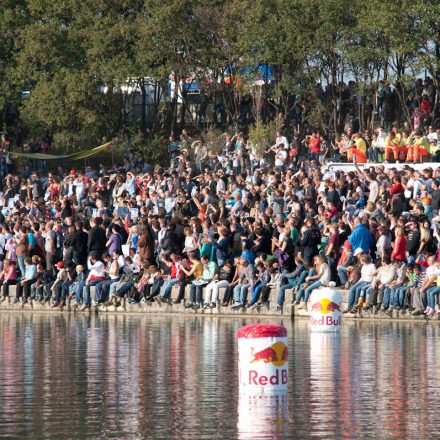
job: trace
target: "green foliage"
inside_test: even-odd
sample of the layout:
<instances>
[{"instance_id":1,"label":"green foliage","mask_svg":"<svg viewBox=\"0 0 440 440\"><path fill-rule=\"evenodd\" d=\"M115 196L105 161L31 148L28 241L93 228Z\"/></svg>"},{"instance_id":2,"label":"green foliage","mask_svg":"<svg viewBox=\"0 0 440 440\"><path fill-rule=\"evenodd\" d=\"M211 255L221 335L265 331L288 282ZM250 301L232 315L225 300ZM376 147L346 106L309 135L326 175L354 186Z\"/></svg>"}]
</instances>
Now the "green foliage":
<instances>
[{"instance_id":1,"label":"green foliage","mask_svg":"<svg viewBox=\"0 0 440 440\"><path fill-rule=\"evenodd\" d=\"M133 145L135 150L142 152L144 156L150 163L155 164L166 164L168 156L167 153L167 143L166 139L158 135L156 135L144 141L140 135L134 139Z\"/></svg>"},{"instance_id":2,"label":"green foliage","mask_svg":"<svg viewBox=\"0 0 440 440\"><path fill-rule=\"evenodd\" d=\"M296 100L305 103L308 123L327 129L328 114L337 110L338 87L330 87L324 98L316 83L334 84L353 78L357 81L357 91L365 95L365 102L372 101L380 78L396 86L403 114L405 110L408 86L426 68L440 93L440 2L433 0L170 0L97 0L93 1L63 0L2 0L0 10L0 128L9 125L13 131L19 124L25 135L39 135L48 129L52 133L59 148L69 150L89 147L132 130L132 123L127 116L121 85L128 79L150 77L166 87L171 73L178 82L193 77L210 102L222 102L228 119L221 127L196 126L214 151L222 145L222 131L242 117L243 101L251 101L250 109L257 122L248 130L253 143L263 149L274 140L271 125L279 126L289 115ZM156 160L162 158L164 134L178 131L177 93L157 103L152 137L145 125L145 118L134 129L140 137L134 144ZM242 69L269 64L276 80L271 84L254 85L259 78L258 70L244 74ZM29 98L21 99L22 91L30 91ZM226 68L233 79L226 83ZM18 112L19 119L7 117Z\"/></svg>"},{"instance_id":3,"label":"green foliage","mask_svg":"<svg viewBox=\"0 0 440 440\"><path fill-rule=\"evenodd\" d=\"M208 151L218 153L222 151L224 144L226 136L222 131L215 127L211 127L202 132L201 136L204 140L208 149Z\"/></svg>"},{"instance_id":4,"label":"green foliage","mask_svg":"<svg viewBox=\"0 0 440 440\"><path fill-rule=\"evenodd\" d=\"M255 124L250 125L249 130L248 138L249 142L255 149L258 154L262 154L268 148L273 144L274 136L276 130L280 128L274 120L266 124L258 120Z\"/></svg>"}]
</instances>

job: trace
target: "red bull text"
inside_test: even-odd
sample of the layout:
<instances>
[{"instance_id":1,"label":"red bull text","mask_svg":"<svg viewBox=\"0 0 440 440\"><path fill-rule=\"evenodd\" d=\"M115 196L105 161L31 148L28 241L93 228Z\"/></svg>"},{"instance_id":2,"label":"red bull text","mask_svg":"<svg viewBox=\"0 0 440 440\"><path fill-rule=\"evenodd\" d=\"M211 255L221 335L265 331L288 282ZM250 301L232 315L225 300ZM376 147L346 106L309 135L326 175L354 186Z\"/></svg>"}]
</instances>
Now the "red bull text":
<instances>
[{"instance_id":1,"label":"red bull text","mask_svg":"<svg viewBox=\"0 0 440 440\"><path fill-rule=\"evenodd\" d=\"M338 331L340 328L342 323L341 306L341 295L339 290L328 288L323 288L313 291L310 301L311 301L310 312L310 323L312 331Z\"/></svg>"}]
</instances>

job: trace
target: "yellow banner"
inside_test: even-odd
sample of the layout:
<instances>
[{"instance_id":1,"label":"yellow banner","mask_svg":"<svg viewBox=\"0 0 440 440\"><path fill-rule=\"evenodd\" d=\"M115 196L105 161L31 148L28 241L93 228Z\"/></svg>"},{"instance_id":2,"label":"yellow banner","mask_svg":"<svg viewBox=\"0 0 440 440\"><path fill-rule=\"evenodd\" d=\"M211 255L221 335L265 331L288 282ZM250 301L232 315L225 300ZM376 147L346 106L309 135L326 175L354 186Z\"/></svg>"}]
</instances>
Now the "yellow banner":
<instances>
[{"instance_id":1,"label":"yellow banner","mask_svg":"<svg viewBox=\"0 0 440 440\"><path fill-rule=\"evenodd\" d=\"M32 159L47 160L58 160L62 159L69 160L78 160L88 158L97 155L111 147L112 141L91 149L82 151L67 155L55 155L40 153L24 153L12 151L9 154L20 157L24 157Z\"/></svg>"}]
</instances>

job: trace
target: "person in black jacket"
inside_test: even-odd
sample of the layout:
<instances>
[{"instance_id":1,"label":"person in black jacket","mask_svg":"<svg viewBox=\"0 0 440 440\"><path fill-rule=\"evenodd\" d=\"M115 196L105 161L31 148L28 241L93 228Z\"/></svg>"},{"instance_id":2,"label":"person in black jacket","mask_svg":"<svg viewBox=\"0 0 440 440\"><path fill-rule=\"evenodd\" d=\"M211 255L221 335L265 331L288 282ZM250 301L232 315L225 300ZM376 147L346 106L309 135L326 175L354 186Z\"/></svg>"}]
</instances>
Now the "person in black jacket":
<instances>
[{"instance_id":1,"label":"person in black jacket","mask_svg":"<svg viewBox=\"0 0 440 440\"><path fill-rule=\"evenodd\" d=\"M173 231L173 230L172 226L168 226L164 238L162 239L160 243L161 251L165 254L172 255L170 254L175 253L179 252L179 250L177 244L177 238Z\"/></svg>"},{"instance_id":2,"label":"person in black jacket","mask_svg":"<svg viewBox=\"0 0 440 440\"><path fill-rule=\"evenodd\" d=\"M76 232L72 236L70 240L70 245L73 249L73 258L75 263L85 266L87 262L88 248L88 237L87 233L83 229L83 223L79 221L75 223Z\"/></svg>"},{"instance_id":3,"label":"person in black jacket","mask_svg":"<svg viewBox=\"0 0 440 440\"><path fill-rule=\"evenodd\" d=\"M101 227L102 221L101 217L96 217L90 221L91 228L88 235L87 248L88 254L93 252L97 259L101 259L102 255L105 250L106 246L106 241L107 241L105 232L103 228Z\"/></svg>"},{"instance_id":4,"label":"person in black jacket","mask_svg":"<svg viewBox=\"0 0 440 440\"><path fill-rule=\"evenodd\" d=\"M321 238L321 234L319 229L312 218L307 218L305 224L305 228L302 232L302 236L300 240L300 245L303 250L304 259L310 262L312 261L314 256L318 255L318 246L320 243Z\"/></svg>"}]
</instances>

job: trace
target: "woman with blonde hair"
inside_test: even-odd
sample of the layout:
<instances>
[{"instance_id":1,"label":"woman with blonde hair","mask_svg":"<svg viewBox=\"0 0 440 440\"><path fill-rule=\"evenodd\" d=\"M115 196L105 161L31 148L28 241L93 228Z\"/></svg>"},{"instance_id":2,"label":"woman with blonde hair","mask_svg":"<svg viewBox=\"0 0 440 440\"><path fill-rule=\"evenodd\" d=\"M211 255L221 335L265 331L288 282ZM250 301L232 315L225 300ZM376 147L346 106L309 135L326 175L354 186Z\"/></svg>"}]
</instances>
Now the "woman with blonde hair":
<instances>
[{"instance_id":1,"label":"woman with blonde hair","mask_svg":"<svg viewBox=\"0 0 440 440\"><path fill-rule=\"evenodd\" d=\"M198 247L197 239L196 239L195 235L192 230L191 227L185 227L184 229L185 241L183 252L189 255L190 252L194 252Z\"/></svg>"},{"instance_id":2,"label":"woman with blonde hair","mask_svg":"<svg viewBox=\"0 0 440 440\"><path fill-rule=\"evenodd\" d=\"M307 303L309 298L312 291L321 287L329 285L331 274L330 268L328 265L323 255L316 255L313 260L314 266L313 270L309 271L309 275L305 279L305 283L303 283L298 293L296 301L300 301L300 305L298 309L307 309ZM304 297L302 301L301 300Z\"/></svg>"},{"instance_id":3,"label":"woman with blonde hair","mask_svg":"<svg viewBox=\"0 0 440 440\"><path fill-rule=\"evenodd\" d=\"M420 245L418 249L417 254L419 255L424 252L427 252L432 238L431 235L429 228L422 226L420 229Z\"/></svg>"},{"instance_id":4,"label":"woman with blonde hair","mask_svg":"<svg viewBox=\"0 0 440 440\"><path fill-rule=\"evenodd\" d=\"M376 210L376 204L374 202L368 201L366 205L365 211L369 213L374 213Z\"/></svg>"}]
</instances>

